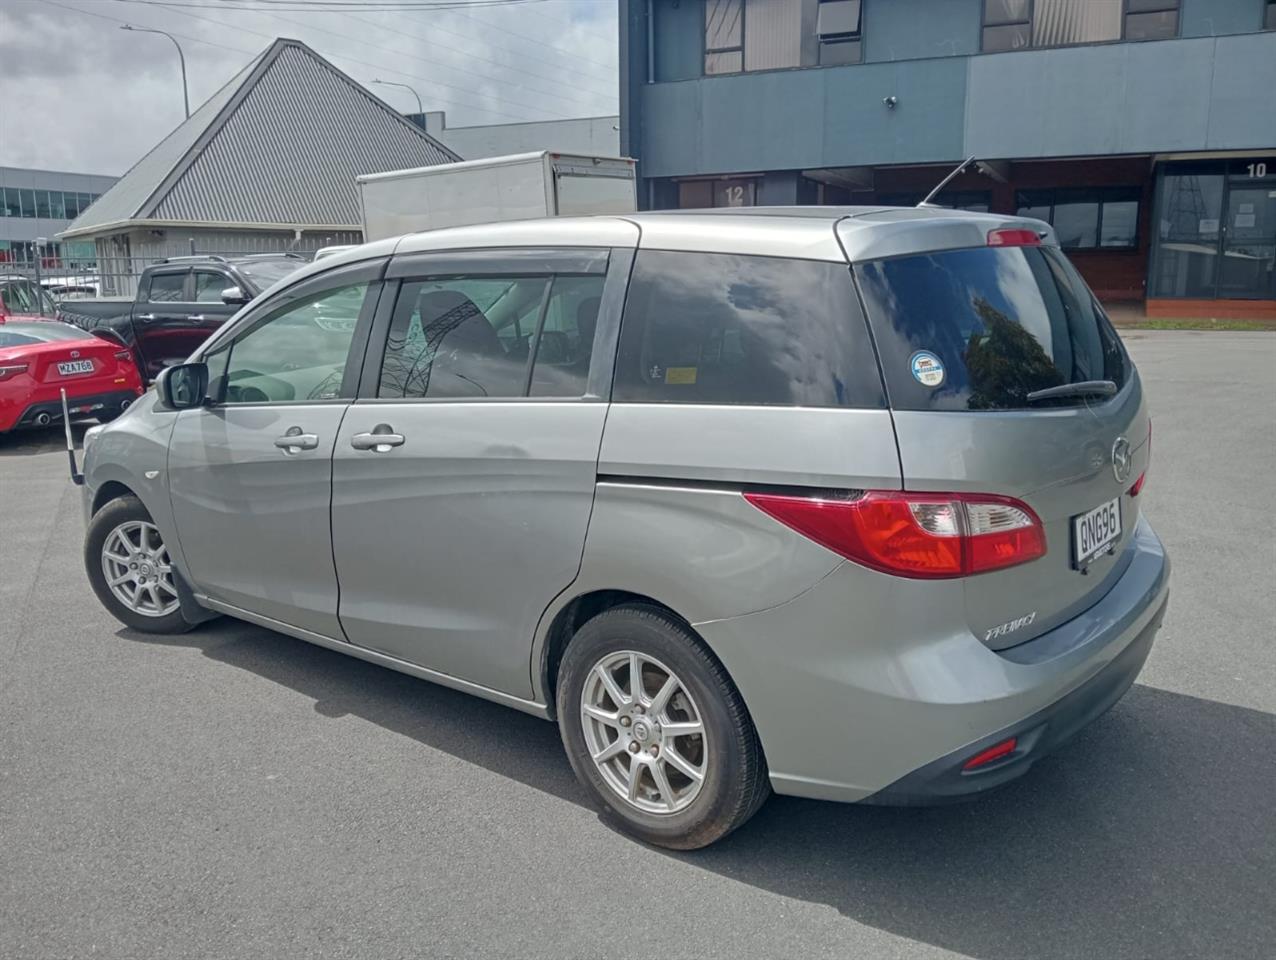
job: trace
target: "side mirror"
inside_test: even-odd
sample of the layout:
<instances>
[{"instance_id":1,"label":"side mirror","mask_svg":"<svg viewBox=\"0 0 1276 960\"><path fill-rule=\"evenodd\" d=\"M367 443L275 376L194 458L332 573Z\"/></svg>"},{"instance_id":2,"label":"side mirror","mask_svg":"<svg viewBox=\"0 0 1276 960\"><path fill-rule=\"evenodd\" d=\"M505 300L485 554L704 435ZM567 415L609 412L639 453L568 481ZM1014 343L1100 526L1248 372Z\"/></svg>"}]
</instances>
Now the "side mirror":
<instances>
[{"instance_id":1,"label":"side mirror","mask_svg":"<svg viewBox=\"0 0 1276 960\"><path fill-rule=\"evenodd\" d=\"M156 388L161 401L168 409L179 410L196 408L204 404L208 389L209 373L207 365L201 362L179 364L164 368L156 379Z\"/></svg>"},{"instance_id":2,"label":"side mirror","mask_svg":"<svg viewBox=\"0 0 1276 960\"><path fill-rule=\"evenodd\" d=\"M248 303L250 299L239 285L228 287L223 289L221 293L222 302L227 305L242 305Z\"/></svg>"}]
</instances>

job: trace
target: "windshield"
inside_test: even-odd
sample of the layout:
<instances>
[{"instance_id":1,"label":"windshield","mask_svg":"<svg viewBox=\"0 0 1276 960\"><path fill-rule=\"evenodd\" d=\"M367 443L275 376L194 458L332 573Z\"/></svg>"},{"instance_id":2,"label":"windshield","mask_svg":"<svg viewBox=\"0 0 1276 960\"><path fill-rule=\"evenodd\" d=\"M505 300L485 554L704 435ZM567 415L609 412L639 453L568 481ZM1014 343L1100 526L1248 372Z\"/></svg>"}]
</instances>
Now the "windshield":
<instances>
[{"instance_id":1,"label":"windshield","mask_svg":"<svg viewBox=\"0 0 1276 960\"><path fill-rule=\"evenodd\" d=\"M87 339L89 335L82 330L67 324L49 321L32 323L7 323L0 327L0 346L9 346L42 342L71 341Z\"/></svg>"},{"instance_id":2,"label":"windshield","mask_svg":"<svg viewBox=\"0 0 1276 960\"><path fill-rule=\"evenodd\" d=\"M306 264L304 260L290 258L279 258L281 259L241 261L234 264L257 288L261 292Z\"/></svg>"},{"instance_id":3,"label":"windshield","mask_svg":"<svg viewBox=\"0 0 1276 960\"><path fill-rule=\"evenodd\" d=\"M41 301L43 304L43 312L51 316L56 312L56 305L47 293L25 278L11 278L0 281L0 302L2 302L6 312L13 314L37 314L41 312Z\"/></svg>"},{"instance_id":4,"label":"windshield","mask_svg":"<svg viewBox=\"0 0 1276 960\"><path fill-rule=\"evenodd\" d=\"M857 265L856 270L879 349L893 408L913 410L986 410L1026 408L1029 393L1082 381L1109 380L1121 387L1126 377L1125 355L1118 337L1078 273L1056 248L1031 246L957 250L880 260ZM1095 401L1095 397L1072 395L1050 398L1030 405L1073 406Z\"/></svg>"}]
</instances>

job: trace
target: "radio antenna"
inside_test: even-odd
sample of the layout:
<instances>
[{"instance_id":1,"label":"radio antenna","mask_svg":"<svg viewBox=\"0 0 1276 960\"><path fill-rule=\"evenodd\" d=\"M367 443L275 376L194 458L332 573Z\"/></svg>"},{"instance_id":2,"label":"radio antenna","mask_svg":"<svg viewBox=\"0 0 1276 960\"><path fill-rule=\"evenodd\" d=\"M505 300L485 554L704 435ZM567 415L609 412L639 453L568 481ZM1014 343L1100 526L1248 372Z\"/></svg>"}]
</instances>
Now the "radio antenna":
<instances>
[{"instance_id":1,"label":"radio antenna","mask_svg":"<svg viewBox=\"0 0 1276 960\"><path fill-rule=\"evenodd\" d=\"M976 160L973 154L965 160L955 169L946 176L921 202L917 204L917 208L923 208L929 206L932 199L941 192L944 187L967 168L971 164Z\"/></svg>"}]
</instances>

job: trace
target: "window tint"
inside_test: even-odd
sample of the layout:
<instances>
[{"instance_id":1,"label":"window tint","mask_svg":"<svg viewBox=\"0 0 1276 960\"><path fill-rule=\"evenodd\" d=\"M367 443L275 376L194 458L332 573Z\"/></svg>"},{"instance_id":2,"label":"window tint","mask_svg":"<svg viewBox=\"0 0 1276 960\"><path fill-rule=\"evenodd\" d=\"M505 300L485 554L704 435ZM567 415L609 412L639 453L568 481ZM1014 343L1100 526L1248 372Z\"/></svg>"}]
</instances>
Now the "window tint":
<instances>
[{"instance_id":1,"label":"window tint","mask_svg":"<svg viewBox=\"0 0 1276 960\"><path fill-rule=\"evenodd\" d=\"M234 264L257 288L260 293L278 281L288 276L305 264L303 260L289 258L243 261Z\"/></svg>"},{"instance_id":2,"label":"window tint","mask_svg":"<svg viewBox=\"0 0 1276 960\"><path fill-rule=\"evenodd\" d=\"M859 265L856 269L880 353L893 408L923 410L1011 409L1025 407L1028 392L1072 382L1106 378L1122 385L1126 374L1125 356L1118 338L1074 268L1056 248L1018 247L960 250L883 260ZM913 360L921 350L936 355L943 366L941 382L927 387L912 375ZM1085 399L1071 398L1056 401L1062 405L1081 405Z\"/></svg>"},{"instance_id":3,"label":"window tint","mask_svg":"<svg viewBox=\"0 0 1276 960\"><path fill-rule=\"evenodd\" d=\"M194 301L201 303L222 303L221 296L221 291L233 284L224 274L208 271L195 271L194 275L195 285Z\"/></svg>"},{"instance_id":4,"label":"window tint","mask_svg":"<svg viewBox=\"0 0 1276 960\"><path fill-rule=\"evenodd\" d=\"M11 279L0 284L0 299L7 312L18 314L39 314L42 306L45 313L51 315L56 312L56 307L49 295L27 279Z\"/></svg>"},{"instance_id":5,"label":"window tint","mask_svg":"<svg viewBox=\"0 0 1276 960\"><path fill-rule=\"evenodd\" d=\"M378 392L379 397L424 398L518 397L524 395L528 360L541 309L551 280L548 276L498 278L487 276L408 282L401 287L386 346Z\"/></svg>"},{"instance_id":6,"label":"window tint","mask_svg":"<svg viewBox=\"0 0 1276 960\"><path fill-rule=\"evenodd\" d=\"M779 405L833 407L874 407L883 405L880 380L847 265L834 263L732 255L653 251L639 251L633 271L622 326L613 394L615 401Z\"/></svg>"},{"instance_id":7,"label":"window tint","mask_svg":"<svg viewBox=\"0 0 1276 960\"><path fill-rule=\"evenodd\" d=\"M37 338L32 336L28 336L0 329L0 347L9 347L37 343L42 342Z\"/></svg>"},{"instance_id":8,"label":"window tint","mask_svg":"<svg viewBox=\"0 0 1276 960\"><path fill-rule=\"evenodd\" d=\"M207 358L211 379L223 380L219 391L226 404L338 399L342 395L342 384L351 342L370 285L361 283L325 291L283 306L235 340L230 346Z\"/></svg>"},{"instance_id":9,"label":"window tint","mask_svg":"<svg viewBox=\"0 0 1276 960\"><path fill-rule=\"evenodd\" d=\"M554 279L542 329L536 349L530 395L546 397L580 397L585 393L604 280L602 275L560 276Z\"/></svg>"},{"instance_id":10,"label":"window tint","mask_svg":"<svg viewBox=\"0 0 1276 960\"><path fill-rule=\"evenodd\" d=\"M146 300L150 302L180 302L184 300L185 292L186 271L172 273L155 273L151 276L148 294Z\"/></svg>"}]
</instances>

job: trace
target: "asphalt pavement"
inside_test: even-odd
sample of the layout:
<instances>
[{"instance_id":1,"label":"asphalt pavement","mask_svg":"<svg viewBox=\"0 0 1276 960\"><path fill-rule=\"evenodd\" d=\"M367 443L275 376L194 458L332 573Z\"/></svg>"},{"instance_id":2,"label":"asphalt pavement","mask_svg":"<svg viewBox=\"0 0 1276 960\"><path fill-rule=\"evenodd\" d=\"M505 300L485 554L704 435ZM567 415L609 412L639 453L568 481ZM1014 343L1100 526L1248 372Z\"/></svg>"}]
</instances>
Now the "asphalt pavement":
<instances>
[{"instance_id":1,"label":"asphalt pavement","mask_svg":"<svg viewBox=\"0 0 1276 960\"><path fill-rule=\"evenodd\" d=\"M695 854L671 854L626 840L603 824L574 780L552 724L255 627L223 619L180 637L148 637L123 629L100 608L82 573L80 510L56 429L0 440L0 957L326 957L455 956L563 957L974 957L979 958L1272 957L1276 930L1276 334L1144 332L1126 335L1151 399L1155 443L1144 507L1176 563L1169 613L1139 684L1107 715L1021 780L975 802L938 809L886 809L773 798L753 821L721 843Z\"/></svg>"}]
</instances>

